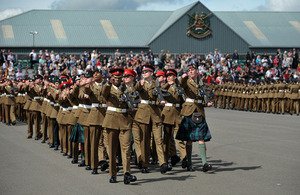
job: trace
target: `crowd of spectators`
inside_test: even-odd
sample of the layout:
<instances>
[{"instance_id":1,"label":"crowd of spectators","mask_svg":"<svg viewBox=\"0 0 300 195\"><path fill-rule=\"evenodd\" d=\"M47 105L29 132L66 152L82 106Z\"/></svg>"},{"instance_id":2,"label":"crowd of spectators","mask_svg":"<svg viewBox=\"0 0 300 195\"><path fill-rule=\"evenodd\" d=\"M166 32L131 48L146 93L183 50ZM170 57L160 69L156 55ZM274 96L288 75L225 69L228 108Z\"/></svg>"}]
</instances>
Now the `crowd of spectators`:
<instances>
[{"instance_id":1,"label":"crowd of spectators","mask_svg":"<svg viewBox=\"0 0 300 195\"><path fill-rule=\"evenodd\" d=\"M248 53L242 61L236 49L231 55L228 53L222 53L222 51L217 49L213 52L210 52L206 55L200 55L192 52L188 52L180 54L171 54L169 50L165 51L163 50L158 54L153 54L150 48L147 52L135 53L131 51L128 53L121 53L118 48L113 55L102 54L100 51L85 51L80 55L67 55L63 53L45 50L37 52L34 50L30 52L28 57L30 60L29 68L34 68L34 64L38 63L36 73L43 75L53 75L68 74L71 76L80 75L89 70L101 69L104 77L108 77L110 69L116 67L130 68L136 71L139 76L141 75L141 66L144 64L152 64L156 70L164 70L172 68L177 70L179 76L186 72L188 64L194 63L198 65L200 75L209 83L213 81L220 83L225 79L239 80L243 79L249 82L268 78L289 80L300 79L300 59L298 51L294 48L293 50L281 52L279 48L276 55L258 54L254 51ZM29 71L22 71L22 63L17 61L12 51L2 49L0 57L0 77L7 76L13 79L22 79Z\"/></svg>"}]
</instances>

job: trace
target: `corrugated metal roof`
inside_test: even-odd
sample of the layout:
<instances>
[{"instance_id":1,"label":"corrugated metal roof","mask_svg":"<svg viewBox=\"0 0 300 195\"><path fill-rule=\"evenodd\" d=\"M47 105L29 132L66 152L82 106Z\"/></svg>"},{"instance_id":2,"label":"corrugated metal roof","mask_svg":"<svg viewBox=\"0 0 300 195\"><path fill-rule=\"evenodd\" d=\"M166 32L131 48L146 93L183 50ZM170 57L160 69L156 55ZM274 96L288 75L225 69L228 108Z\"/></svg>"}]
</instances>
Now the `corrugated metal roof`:
<instances>
[{"instance_id":1,"label":"corrugated metal roof","mask_svg":"<svg viewBox=\"0 0 300 195\"><path fill-rule=\"evenodd\" d=\"M213 12L218 17L231 28L247 42L250 44L250 47L279 47L300 47L300 32L292 25L290 21L294 21L293 24L295 24L295 21L300 21L300 12ZM248 24L252 25L252 28L246 25ZM256 28L257 26L258 30Z\"/></svg>"},{"instance_id":2,"label":"corrugated metal roof","mask_svg":"<svg viewBox=\"0 0 300 195\"><path fill-rule=\"evenodd\" d=\"M197 4L199 3L197 2L196 2L174 11L161 27L151 39L149 42L150 43L154 40L164 32L179 19L185 14L193 7Z\"/></svg>"},{"instance_id":3,"label":"corrugated metal roof","mask_svg":"<svg viewBox=\"0 0 300 195\"><path fill-rule=\"evenodd\" d=\"M34 10L0 21L1 30L0 33L0 45L3 47L31 47L33 44L33 37L29 34L30 30L39 32L35 37L35 47L105 47L109 48L118 47L146 47L160 36L175 23L200 2L196 2L177 10L173 11L130 11L80 10ZM299 30L300 20L300 12L213 12L216 16L248 43L250 47L300 47L300 34ZM8 35L9 32L13 32L13 35Z\"/></svg>"},{"instance_id":4,"label":"corrugated metal roof","mask_svg":"<svg viewBox=\"0 0 300 195\"><path fill-rule=\"evenodd\" d=\"M32 36L28 33L34 30L39 33L35 36L35 46L46 47L119 47L144 47L148 45L148 42L169 17L173 13L166 11L103 11L80 10L76 11L72 10L33 10L14 17L0 21L0 26L7 25L12 25L14 32L14 39L5 39L1 31L0 38L0 45L6 47L31 47L33 43ZM118 37L114 39L109 39L106 34L100 22L102 20L109 20L111 23ZM52 29L51 21L60 21L65 34L65 38L57 38L58 28L55 33L53 27Z\"/></svg>"}]
</instances>

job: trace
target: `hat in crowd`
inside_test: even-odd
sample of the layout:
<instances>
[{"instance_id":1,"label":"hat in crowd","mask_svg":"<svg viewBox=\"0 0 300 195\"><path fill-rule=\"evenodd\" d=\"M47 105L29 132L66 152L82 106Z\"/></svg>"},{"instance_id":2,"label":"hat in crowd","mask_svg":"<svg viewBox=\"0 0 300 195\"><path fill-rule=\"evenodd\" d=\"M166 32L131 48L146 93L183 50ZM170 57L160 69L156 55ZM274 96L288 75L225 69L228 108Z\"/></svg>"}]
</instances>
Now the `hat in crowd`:
<instances>
[{"instance_id":1,"label":"hat in crowd","mask_svg":"<svg viewBox=\"0 0 300 195\"><path fill-rule=\"evenodd\" d=\"M39 74L37 75L34 76L35 81L36 79L40 79L43 80L43 76Z\"/></svg>"},{"instance_id":2,"label":"hat in crowd","mask_svg":"<svg viewBox=\"0 0 300 195\"><path fill-rule=\"evenodd\" d=\"M156 72L156 77L162 76L166 76L165 72L161 70L160 70Z\"/></svg>"},{"instance_id":3,"label":"hat in crowd","mask_svg":"<svg viewBox=\"0 0 300 195\"><path fill-rule=\"evenodd\" d=\"M24 78L25 82L26 80L30 80L30 77L29 76L25 76Z\"/></svg>"},{"instance_id":4,"label":"hat in crowd","mask_svg":"<svg viewBox=\"0 0 300 195\"><path fill-rule=\"evenodd\" d=\"M154 72L155 68L151 65L150 64L146 64L142 66L142 71L145 71L146 70Z\"/></svg>"},{"instance_id":5,"label":"hat in crowd","mask_svg":"<svg viewBox=\"0 0 300 195\"><path fill-rule=\"evenodd\" d=\"M167 69L166 74L166 76L172 75L177 76L177 71L174 69Z\"/></svg>"},{"instance_id":6,"label":"hat in crowd","mask_svg":"<svg viewBox=\"0 0 300 195\"><path fill-rule=\"evenodd\" d=\"M75 75L77 76L73 77L73 81L74 83L79 80L81 79L80 75Z\"/></svg>"},{"instance_id":7,"label":"hat in crowd","mask_svg":"<svg viewBox=\"0 0 300 195\"><path fill-rule=\"evenodd\" d=\"M69 86L68 82L64 82L60 84L60 89L62 90L68 87L69 87Z\"/></svg>"},{"instance_id":8,"label":"hat in crowd","mask_svg":"<svg viewBox=\"0 0 300 195\"><path fill-rule=\"evenodd\" d=\"M117 78L121 78L123 76L124 70L125 69L119 68L113 68L115 69L111 69L109 72L113 77Z\"/></svg>"},{"instance_id":9,"label":"hat in crowd","mask_svg":"<svg viewBox=\"0 0 300 195\"><path fill-rule=\"evenodd\" d=\"M124 76L126 76L130 75L134 77L138 76L137 75L137 73L132 69L125 69L124 72Z\"/></svg>"},{"instance_id":10,"label":"hat in crowd","mask_svg":"<svg viewBox=\"0 0 300 195\"><path fill-rule=\"evenodd\" d=\"M52 82L54 76L48 76L47 79L48 82Z\"/></svg>"},{"instance_id":11,"label":"hat in crowd","mask_svg":"<svg viewBox=\"0 0 300 195\"><path fill-rule=\"evenodd\" d=\"M197 69L198 69L198 66L194 63L190 63L187 67L188 70L192 68Z\"/></svg>"},{"instance_id":12,"label":"hat in crowd","mask_svg":"<svg viewBox=\"0 0 300 195\"><path fill-rule=\"evenodd\" d=\"M55 83L57 82L60 83L60 79L56 76L54 78L53 76L52 83L56 84Z\"/></svg>"},{"instance_id":13,"label":"hat in crowd","mask_svg":"<svg viewBox=\"0 0 300 195\"><path fill-rule=\"evenodd\" d=\"M89 78L93 77L93 71L87 71L84 76L85 78Z\"/></svg>"}]
</instances>

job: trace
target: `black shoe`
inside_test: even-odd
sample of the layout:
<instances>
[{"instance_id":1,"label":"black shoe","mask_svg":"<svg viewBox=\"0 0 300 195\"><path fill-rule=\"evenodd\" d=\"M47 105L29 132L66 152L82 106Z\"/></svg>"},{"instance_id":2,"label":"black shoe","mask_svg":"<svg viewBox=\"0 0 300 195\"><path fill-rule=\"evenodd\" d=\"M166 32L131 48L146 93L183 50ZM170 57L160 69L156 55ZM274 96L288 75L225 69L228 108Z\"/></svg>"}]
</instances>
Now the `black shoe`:
<instances>
[{"instance_id":1,"label":"black shoe","mask_svg":"<svg viewBox=\"0 0 300 195\"><path fill-rule=\"evenodd\" d=\"M111 178L109 180L110 183L117 183L117 181L116 176L111 176Z\"/></svg>"},{"instance_id":2,"label":"black shoe","mask_svg":"<svg viewBox=\"0 0 300 195\"><path fill-rule=\"evenodd\" d=\"M12 122L13 127L15 124L16 126L16 121Z\"/></svg>"},{"instance_id":3,"label":"black shoe","mask_svg":"<svg viewBox=\"0 0 300 195\"><path fill-rule=\"evenodd\" d=\"M101 167L100 169L103 173L109 166L109 165L106 161L102 161L101 163L100 161L100 165Z\"/></svg>"},{"instance_id":4,"label":"black shoe","mask_svg":"<svg viewBox=\"0 0 300 195\"><path fill-rule=\"evenodd\" d=\"M132 175L129 173L125 173L124 178L124 184L130 184L130 182L135 182L137 180L136 176Z\"/></svg>"},{"instance_id":5,"label":"black shoe","mask_svg":"<svg viewBox=\"0 0 300 195\"><path fill-rule=\"evenodd\" d=\"M58 146L54 146L54 150L57 151L58 150Z\"/></svg>"},{"instance_id":6,"label":"black shoe","mask_svg":"<svg viewBox=\"0 0 300 195\"><path fill-rule=\"evenodd\" d=\"M85 170L92 170L91 167L92 166L87 165L85 168Z\"/></svg>"},{"instance_id":7,"label":"black shoe","mask_svg":"<svg viewBox=\"0 0 300 195\"><path fill-rule=\"evenodd\" d=\"M68 154L67 153L63 153L63 156L67 156Z\"/></svg>"},{"instance_id":8,"label":"black shoe","mask_svg":"<svg viewBox=\"0 0 300 195\"><path fill-rule=\"evenodd\" d=\"M143 167L141 171L143 173L149 173L149 169L147 167Z\"/></svg>"},{"instance_id":9,"label":"black shoe","mask_svg":"<svg viewBox=\"0 0 300 195\"><path fill-rule=\"evenodd\" d=\"M6 123L7 127L8 126L12 125L10 123Z\"/></svg>"},{"instance_id":10,"label":"black shoe","mask_svg":"<svg viewBox=\"0 0 300 195\"><path fill-rule=\"evenodd\" d=\"M161 173L163 174L167 172L168 167L166 163L165 163L161 165L160 168Z\"/></svg>"},{"instance_id":11,"label":"black shoe","mask_svg":"<svg viewBox=\"0 0 300 195\"><path fill-rule=\"evenodd\" d=\"M186 168L187 166L187 158L185 157L182 161L182 168Z\"/></svg>"},{"instance_id":12,"label":"black shoe","mask_svg":"<svg viewBox=\"0 0 300 195\"><path fill-rule=\"evenodd\" d=\"M72 158L72 154L70 153L67 158L70 159Z\"/></svg>"},{"instance_id":13,"label":"black shoe","mask_svg":"<svg viewBox=\"0 0 300 195\"><path fill-rule=\"evenodd\" d=\"M187 167L187 171L189 171L194 172L195 170L193 166L191 165Z\"/></svg>"},{"instance_id":14,"label":"black shoe","mask_svg":"<svg viewBox=\"0 0 300 195\"><path fill-rule=\"evenodd\" d=\"M42 140L41 143L45 143L45 140Z\"/></svg>"},{"instance_id":15,"label":"black shoe","mask_svg":"<svg viewBox=\"0 0 300 195\"><path fill-rule=\"evenodd\" d=\"M60 153L63 153L63 150L60 150Z\"/></svg>"},{"instance_id":16,"label":"black shoe","mask_svg":"<svg viewBox=\"0 0 300 195\"><path fill-rule=\"evenodd\" d=\"M138 164L138 169L142 169L142 164L143 164L141 160Z\"/></svg>"},{"instance_id":17,"label":"black shoe","mask_svg":"<svg viewBox=\"0 0 300 195\"><path fill-rule=\"evenodd\" d=\"M92 170L91 174L96 175L94 174L98 174L97 168L96 168L92 169Z\"/></svg>"},{"instance_id":18,"label":"black shoe","mask_svg":"<svg viewBox=\"0 0 300 195\"><path fill-rule=\"evenodd\" d=\"M85 166L85 160L81 160L81 163L77 165L79 166L77 167L81 167Z\"/></svg>"},{"instance_id":19,"label":"black shoe","mask_svg":"<svg viewBox=\"0 0 300 195\"><path fill-rule=\"evenodd\" d=\"M203 165L203 172L206 172L212 169L212 166L206 163Z\"/></svg>"},{"instance_id":20,"label":"black shoe","mask_svg":"<svg viewBox=\"0 0 300 195\"><path fill-rule=\"evenodd\" d=\"M171 171L172 169L172 165L173 164L169 163L167 165L167 171Z\"/></svg>"},{"instance_id":21,"label":"black shoe","mask_svg":"<svg viewBox=\"0 0 300 195\"><path fill-rule=\"evenodd\" d=\"M171 162L172 166L175 166L179 161L180 163L180 158L176 155L177 156L172 156L171 158Z\"/></svg>"},{"instance_id":22,"label":"black shoe","mask_svg":"<svg viewBox=\"0 0 300 195\"><path fill-rule=\"evenodd\" d=\"M37 139L41 139L43 134L44 133L40 133L37 137L39 138Z\"/></svg>"},{"instance_id":23,"label":"black shoe","mask_svg":"<svg viewBox=\"0 0 300 195\"><path fill-rule=\"evenodd\" d=\"M27 139L31 139L32 137L33 136L28 136Z\"/></svg>"},{"instance_id":24,"label":"black shoe","mask_svg":"<svg viewBox=\"0 0 300 195\"><path fill-rule=\"evenodd\" d=\"M40 139L36 136L35 139L36 140Z\"/></svg>"},{"instance_id":25,"label":"black shoe","mask_svg":"<svg viewBox=\"0 0 300 195\"><path fill-rule=\"evenodd\" d=\"M78 163L78 159L72 159L71 163L74 164Z\"/></svg>"}]
</instances>

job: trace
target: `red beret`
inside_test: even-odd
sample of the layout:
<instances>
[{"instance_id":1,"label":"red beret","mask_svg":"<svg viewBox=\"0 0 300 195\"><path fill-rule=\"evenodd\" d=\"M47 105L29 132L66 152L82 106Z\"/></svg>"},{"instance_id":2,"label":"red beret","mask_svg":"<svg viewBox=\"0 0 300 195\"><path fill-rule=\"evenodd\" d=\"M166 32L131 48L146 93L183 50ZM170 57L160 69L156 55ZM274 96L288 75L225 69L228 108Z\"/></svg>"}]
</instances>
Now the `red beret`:
<instances>
[{"instance_id":1,"label":"red beret","mask_svg":"<svg viewBox=\"0 0 300 195\"><path fill-rule=\"evenodd\" d=\"M163 76L165 76L165 72L163 71L157 71L156 73L156 77Z\"/></svg>"},{"instance_id":2,"label":"red beret","mask_svg":"<svg viewBox=\"0 0 300 195\"><path fill-rule=\"evenodd\" d=\"M117 78L123 77L122 76L124 72L124 69L120 68L114 68L116 69L112 69L109 71L111 75Z\"/></svg>"},{"instance_id":3,"label":"red beret","mask_svg":"<svg viewBox=\"0 0 300 195\"><path fill-rule=\"evenodd\" d=\"M133 76L134 77L138 76L137 75L137 73L132 69L125 69L124 74L124 76L129 75Z\"/></svg>"},{"instance_id":4,"label":"red beret","mask_svg":"<svg viewBox=\"0 0 300 195\"><path fill-rule=\"evenodd\" d=\"M65 89L63 88L69 87L68 82L64 82L60 84L60 89Z\"/></svg>"}]
</instances>

